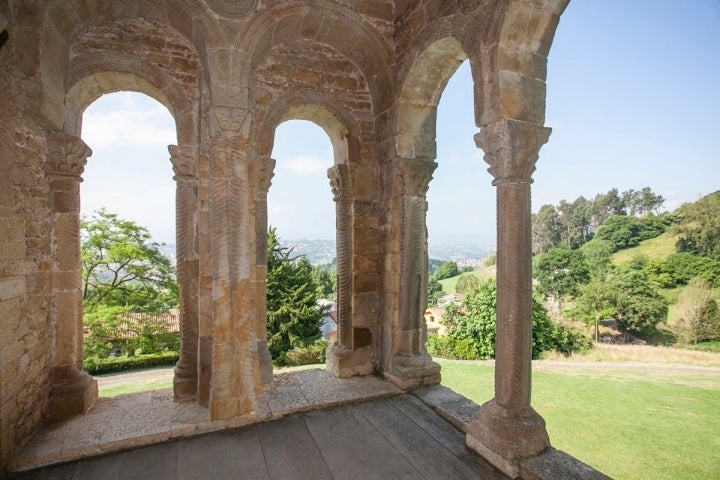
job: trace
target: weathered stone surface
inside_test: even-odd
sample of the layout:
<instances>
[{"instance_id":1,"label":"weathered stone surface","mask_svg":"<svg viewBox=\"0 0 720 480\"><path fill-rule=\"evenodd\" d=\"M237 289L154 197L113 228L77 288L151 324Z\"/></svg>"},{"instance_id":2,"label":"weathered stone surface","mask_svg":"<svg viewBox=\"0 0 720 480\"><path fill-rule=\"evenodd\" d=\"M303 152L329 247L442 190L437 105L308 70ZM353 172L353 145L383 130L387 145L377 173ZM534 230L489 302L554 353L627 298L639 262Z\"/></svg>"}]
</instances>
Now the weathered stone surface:
<instances>
[{"instance_id":1,"label":"weathered stone surface","mask_svg":"<svg viewBox=\"0 0 720 480\"><path fill-rule=\"evenodd\" d=\"M546 60L555 27L567 0L519 1L360 0L319 0L315 2L143 0L59 0L52 2L11 2L0 7L0 153L0 332L0 475L13 452L27 440L45 416L85 412L94 400L94 386L81 371L82 337L78 221L81 175L91 148L80 140L83 110L102 94L123 90L140 91L165 104L176 120L178 146L169 147L177 188L177 261L181 295L182 353L175 371L175 398L192 398L214 418L228 421L262 407L258 402L270 381L265 304L267 201L274 163L271 159L276 126L289 119L312 120L327 132L335 153L330 175L336 204L338 259L338 342L328 350L328 370L338 377L381 374L407 389L438 384L441 372L425 350L424 300L427 281L426 194L434 167L436 106L449 77L466 57L473 63L475 115L484 126L477 138L496 178L502 225L519 227L500 239L498 264L504 278L517 277L518 282L498 282L503 311L525 310L529 301L529 258L524 254L529 191L516 192L517 184L529 185L538 149L547 139L544 118ZM520 352L528 334L522 321L519 329L510 328L499 350L504 358L519 354L519 362L501 362L496 400L511 410L529 405L529 362Z\"/></svg>"}]
</instances>

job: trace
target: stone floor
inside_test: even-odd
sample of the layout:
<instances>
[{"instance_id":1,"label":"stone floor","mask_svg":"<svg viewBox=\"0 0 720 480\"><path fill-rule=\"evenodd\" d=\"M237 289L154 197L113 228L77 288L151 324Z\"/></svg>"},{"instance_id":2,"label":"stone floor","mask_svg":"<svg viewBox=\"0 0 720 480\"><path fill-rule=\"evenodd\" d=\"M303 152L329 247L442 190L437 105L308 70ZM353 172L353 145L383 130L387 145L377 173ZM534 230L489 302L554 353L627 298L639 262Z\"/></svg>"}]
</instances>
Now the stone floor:
<instances>
[{"instance_id":1,"label":"stone floor","mask_svg":"<svg viewBox=\"0 0 720 480\"><path fill-rule=\"evenodd\" d=\"M479 406L444 386L427 387L406 395L389 382L373 376L339 379L320 369L275 374L273 383L259 400L257 411L249 415L225 421L210 421L207 410L192 402L175 402L169 389L99 399L89 414L49 425L39 431L11 460L9 480L68 480L132 478L149 479L245 479L396 479L496 479L505 478L465 446L466 426ZM522 477L535 480L580 479L608 480L605 476L562 452L550 449L522 466Z\"/></svg>"},{"instance_id":2,"label":"stone floor","mask_svg":"<svg viewBox=\"0 0 720 480\"><path fill-rule=\"evenodd\" d=\"M163 443L19 474L10 478L18 480L76 480L133 478L158 480L169 479L266 479L270 480L413 479L499 480L506 478L466 448L463 433L440 417L415 396L406 394L288 416L278 420Z\"/></svg>"},{"instance_id":3,"label":"stone floor","mask_svg":"<svg viewBox=\"0 0 720 480\"><path fill-rule=\"evenodd\" d=\"M258 402L258 410L252 414L225 421L210 421L208 410L192 402L176 402L170 389L123 395L112 398L101 397L86 415L48 425L34 436L11 461L10 471L20 471L94 455L98 455L180 438L277 419L295 413L400 394L400 390L390 383L376 377L357 377L339 380L320 368L275 375L273 384Z\"/></svg>"}]
</instances>

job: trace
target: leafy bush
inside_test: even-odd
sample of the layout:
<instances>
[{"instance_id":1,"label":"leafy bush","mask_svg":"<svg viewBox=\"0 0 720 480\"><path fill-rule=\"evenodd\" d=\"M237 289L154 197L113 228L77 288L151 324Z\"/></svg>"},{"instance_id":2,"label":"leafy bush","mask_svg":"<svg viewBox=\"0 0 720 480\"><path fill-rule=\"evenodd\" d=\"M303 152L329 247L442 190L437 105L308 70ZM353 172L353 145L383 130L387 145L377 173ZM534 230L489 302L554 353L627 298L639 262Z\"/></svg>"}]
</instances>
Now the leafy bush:
<instances>
[{"instance_id":1,"label":"leafy bush","mask_svg":"<svg viewBox=\"0 0 720 480\"><path fill-rule=\"evenodd\" d=\"M86 332L84 347L84 358L101 358L113 356L129 357L146 354L160 353L169 351L178 352L180 348L180 333L167 333L167 324L148 315L132 315L128 308L116 306L96 305L85 312L83 319Z\"/></svg>"},{"instance_id":2,"label":"leafy bush","mask_svg":"<svg viewBox=\"0 0 720 480\"><path fill-rule=\"evenodd\" d=\"M490 278L466 296L461 306L449 305L443 317L448 333L448 340L432 336L428 336L428 351L434 355L448 358L467 359L489 359L495 357L496 323L496 281ZM573 352L591 348L592 342L580 332L565 325L557 324L550 320L547 311L538 298L533 298L533 309L532 313L533 331L532 357L537 360L543 351L556 350L568 356Z\"/></svg>"},{"instance_id":3,"label":"leafy bush","mask_svg":"<svg viewBox=\"0 0 720 480\"><path fill-rule=\"evenodd\" d=\"M325 363L326 357L326 350L329 345L328 341L320 339L309 345L304 347L297 347L288 351L277 359L276 364L284 366L295 366Z\"/></svg>"},{"instance_id":4,"label":"leafy bush","mask_svg":"<svg viewBox=\"0 0 720 480\"><path fill-rule=\"evenodd\" d=\"M691 279L698 277L703 279L709 283L712 287L720 287L720 262L706 257L699 257L689 253L675 253L661 260L649 260L643 264L643 269L651 280L656 282L663 288L672 288L689 284Z\"/></svg>"},{"instance_id":5,"label":"leafy bush","mask_svg":"<svg viewBox=\"0 0 720 480\"><path fill-rule=\"evenodd\" d=\"M458 340L447 336L439 336L436 334L428 334L426 347L429 353L433 356L450 359L473 360L478 360L483 359L476 355L475 349L473 345L469 340L463 339Z\"/></svg>"},{"instance_id":6,"label":"leafy bush","mask_svg":"<svg viewBox=\"0 0 720 480\"><path fill-rule=\"evenodd\" d=\"M91 374L100 374L134 370L162 366L172 366L179 360L179 352L164 352L130 357L123 356L102 358L94 357L85 358L84 363L84 369Z\"/></svg>"}]
</instances>

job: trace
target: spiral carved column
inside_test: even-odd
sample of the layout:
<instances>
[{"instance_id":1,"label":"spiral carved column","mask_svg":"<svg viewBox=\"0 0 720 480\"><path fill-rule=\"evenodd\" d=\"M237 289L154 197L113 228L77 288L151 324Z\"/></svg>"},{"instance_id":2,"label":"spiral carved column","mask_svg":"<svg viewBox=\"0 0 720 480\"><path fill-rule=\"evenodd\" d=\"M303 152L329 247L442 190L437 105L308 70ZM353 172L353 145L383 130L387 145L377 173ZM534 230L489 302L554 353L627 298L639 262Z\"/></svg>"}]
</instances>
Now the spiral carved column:
<instances>
[{"instance_id":1,"label":"spiral carved column","mask_svg":"<svg viewBox=\"0 0 720 480\"><path fill-rule=\"evenodd\" d=\"M400 180L399 203L401 209L400 272L398 315L393 329L392 342L392 357L387 376L390 380L402 387L408 389L420 386L437 384L440 380L440 367L432 359L425 349L426 329L424 314L427 304L427 239L426 220L427 206L426 195L433 172L437 165L433 159L427 158L397 159L394 170L398 172Z\"/></svg>"},{"instance_id":2,"label":"spiral carved column","mask_svg":"<svg viewBox=\"0 0 720 480\"><path fill-rule=\"evenodd\" d=\"M255 259L254 300L256 304L255 312L256 318L256 353L260 384L268 384L272 382L273 376L272 358L267 345L267 318L266 305L267 295L266 288L267 266L267 248L268 214L267 196L270 187L276 161L268 157L261 157L255 159L250 165L250 181L254 192L255 250Z\"/></svg>"},{"instance_id":3,"label":"spiral carved column","mask_svg":"<svg viewBox=\"0 0 720 480\"><path fill-rule=\"evenodd\" d=\"M198 211L198 180L196 175L197 155L194 147L170 145L168 149L171 157L176 185L176 242L177 276L180 294L179 299L181 342L180 357L175 367L173 383L174 396L179 399L195 395L197 391L198 367L198 309L199 261L197 245Z\"/></svg>"},{"instance_id":4,"label":"spiral carved column","mask_svg":"<svg viewBox=\"0 0 720 480\"><path fill-rule=\"evenodd\" d=\"M540 453L550 445L544 421L531 406L532 289L530 191L531 178L540 148L549 139L550 129L527 122L505 119L484 127L476 137L477 145L485 151L484 157L494 178L493 185L497 186L497 322L495 376L495 397L483 405L469 426L466 439L468 445L509 476L518 477L521 462Z\"/></svg>"},{"instance_id":5,"label":"spiral carved column","mask_svg":"<svg viewBox=\"0 0 720 480\"><path fill-rule=\"evenodd\" d=\"M81 266L79 233L80 227L80 183L85 164L92 152L81 139L61 132L53 132L48 138L48 152L45 171L50 183L50 200L52 215L52 279L51 322L54 326L54 339L51 378L52 383L49 412L50 416L56 419L66 418L87 412L91 408L98 396L97 381L83 371L83 340Z\"/></svg>"},{"instance_id":6,"label":"spiral carved column","mask_svg":"<svg viewBox=\"0 0 720 480\"><path fill-rule=\"evenodd\" d=\"M345 377L368 374L372 372L372 366L370 361L371 351L370 346L359 342L355 342L352 301L353 291L353 167L345 164L338 164L328 170L328 174L336 206L336 238L337 260L337 341L327 349L326 358L326 366L329 372L338 377Z\"/></svg>"}]
</instances>

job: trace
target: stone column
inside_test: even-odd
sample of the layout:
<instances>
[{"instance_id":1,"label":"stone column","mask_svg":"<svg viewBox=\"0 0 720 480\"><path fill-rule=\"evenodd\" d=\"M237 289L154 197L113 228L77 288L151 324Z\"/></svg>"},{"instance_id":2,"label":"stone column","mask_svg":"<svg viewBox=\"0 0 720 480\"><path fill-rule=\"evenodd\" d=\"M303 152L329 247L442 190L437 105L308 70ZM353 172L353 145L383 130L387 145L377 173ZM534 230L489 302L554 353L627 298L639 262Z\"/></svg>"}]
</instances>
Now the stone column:
<instances>
[{"instance_id":1,"label":"stone column","mask_svg":"<svg viewBox=\"0 0 720 480\"><path fill-rule=\"evenodd\" d=\"M175 398L180 399L194 396L197 392L198 368L198 299L199 277L199 260L197 244L198 222L198 181L196 173L197 161L197 151L194 147L169 145L168 149L175 174L176 188L176 268L179 287L179 299L181 342L180 357L174 369L173 389Z\"/></svg>"},{"instance_id":2,"label":"stone column","mask_svg":"<svg viewBox=\"0 0 720 480\"><path fill-rule=\"evenodd\" d=\"M52 230L51 238L52 262L51 324L54 328L53 362L51 373L51 391L49 411L51 417L58 419L85 413L91 408L98 396L97 381L83 371L83 343L81 262L80 257L79 217L80 207L80 188L81 176L88 158L92 153L89 147L79 138L60 132L52 132L48 138L48 152L45 171L49 181Z\"/></svg>"},{"instance_id":3,"label":"stone column","mask_svg":"<svg viewBox=\"0 0 720 480\"><path fill-rule=\"evenodd\" d=\"M222 129L221 134L212 137L210 165L210 234L212 265L212 318L210 323L201 318L198 403L207 403L212 420L228 419L251 412L256 408L256 390L259 372L255 371L256 347L255 319L252 310L255 301L252 276L254 268L251 247L253 240L250 226L251 196L248 179L247 145L245 137L235 134L228 129Z\"/></svg>"},{"instance_id":4,"label":"stone column","mask_svg":"<svg viewBox=\"0 0 720 480\"><path fill-rule=\"evenodd\" d=\"M476 137L476 144L484 150L497 191L497 322L495 376L495 397L481 407L479 412L469 425L466 440L468 445L510 477L517 477L523 460L537 455L550 446L544 421L531 406L532 289L530 184L540 148L549 139L550 129L535 124L508 119L504 119L484 127Z\"/></svg>"},{"instance_id":5,"label":"stone column","mask_svg":"<svg viewBox=\"0 0 720 480\"><path fill-rule=\"evenodd\" d=\"M251 184L254 192L255 246L255 280L256 324L257 358L261 384L270 384L273 379L273 369L271 356L267 344L267 313L266 309L267 297L266 283L267 273L267 238L268 226L267 195L270 187L276 161L268 156L255 159L250 165L250 172Z\"/></svg>"},{"instance_id":6,"label":"stone column","mask_svg":"<svg viewBox=\"0 0 720 480\"><path fill-rule=\"evenodd\" d=\"M424 314L427 304L427 270L428 266L426 218L427 208L426 194L433 172L437 165L432 158L397 159L395 169L399 174L401 183L400 200L399 204L402 211L400 237L400 276L398 314L397 322L393 327L393 354L387 375L390 380L407 389L425 385L432 385L440 382L440 367L432 359L425 349L426 329Z\"/></svg>"},{"instance_id":7,"label":"stone column","mask_svg":"<svg viewBox=\"0 0 720 480\"><path fill-rule=\"evenodd\" d=\"M336 243L337 265L337 323L338 327L336 342L328 347L326 354L326 368L332 374L341 378L372 373L372 344L368 329L357 327L355 323L355 312L353 306L354 286L353 282L354 242L355 185L357 172L351 165L339 164L327 170L336 206Z\"/></svg>"}]
</instances>

